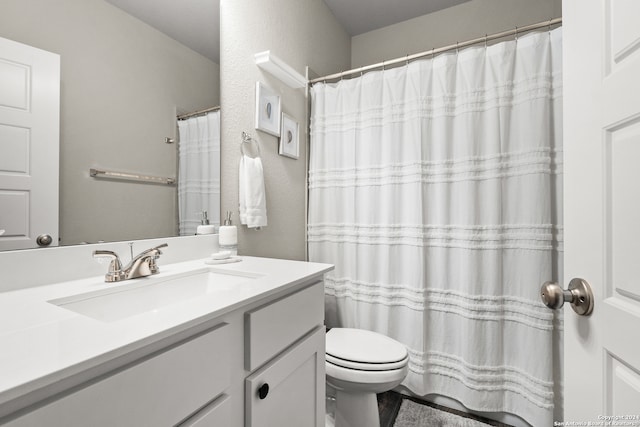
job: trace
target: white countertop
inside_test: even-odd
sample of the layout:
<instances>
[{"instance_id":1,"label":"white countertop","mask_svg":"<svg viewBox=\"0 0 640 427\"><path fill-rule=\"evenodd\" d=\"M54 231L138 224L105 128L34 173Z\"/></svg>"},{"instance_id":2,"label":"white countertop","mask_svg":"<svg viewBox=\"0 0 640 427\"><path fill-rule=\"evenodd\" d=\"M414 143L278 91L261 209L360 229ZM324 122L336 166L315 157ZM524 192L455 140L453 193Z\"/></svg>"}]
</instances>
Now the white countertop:
<instances>
[{"instance_id":1,"label":"white countertop","mask_svg":"<svg viewBox=\"0 0 640 427\"><path fill-rule=\"evenodd\" d=\"M203 296L164 306L159 309L108 322L99 321L47 302L51 300L72 296L77 294L128 285L143 278L107 284L102 276L0 293L0 406L72 375L89 370L117 357L232 311L237 308L293 287L331 270L333 266L325 264L241 256L242 262L206 266L203 259L166 265L160 264L160 273L151 277L155 279L186 271L208 267L221 271L253 273L260 276L230 291L208 293Z\"/></svg>"}]
</instances>

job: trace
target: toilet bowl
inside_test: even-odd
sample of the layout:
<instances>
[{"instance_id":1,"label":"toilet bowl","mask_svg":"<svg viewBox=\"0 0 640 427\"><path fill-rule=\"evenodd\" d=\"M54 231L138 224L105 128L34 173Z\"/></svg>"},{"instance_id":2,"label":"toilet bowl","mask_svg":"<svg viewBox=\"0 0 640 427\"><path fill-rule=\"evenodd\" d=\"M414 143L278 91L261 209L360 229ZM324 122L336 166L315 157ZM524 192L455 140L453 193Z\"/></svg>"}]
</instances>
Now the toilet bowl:
<instances>
[{"instance_id":1,"label":"toilet bowl","mask_svg":"<svg viewBox=\"0 0 640 427\"><path fill-rule=\"evenodd\" d=\"M335 427L380 427L376 394L390 390L400 384L407 375L408 367L408 353L405 346L388 337L371 331L348 328L334 328L326 333L326 377L328 385L336 390Z\"/></svg>"}]
</instances>

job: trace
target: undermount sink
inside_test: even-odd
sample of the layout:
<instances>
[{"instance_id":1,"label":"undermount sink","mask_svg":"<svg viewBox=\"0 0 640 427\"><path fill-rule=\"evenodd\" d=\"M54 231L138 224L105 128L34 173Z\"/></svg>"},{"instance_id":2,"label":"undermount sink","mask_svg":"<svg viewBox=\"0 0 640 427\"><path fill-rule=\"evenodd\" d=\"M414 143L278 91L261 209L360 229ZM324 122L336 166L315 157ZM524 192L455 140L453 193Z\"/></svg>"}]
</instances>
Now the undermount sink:
<instances>
[{"instance_id":1,"label":"undermount sink","mask_svg":"<svg viewBox=\"0 0 640 427\"><path fill-rule=\"evenodd\" d=\"M230 291L263 275L253 273L221 271L209 267L162 277L151 277L136 279L120 283L112 288L89 292L47 301L47 302L83 315L102 321L108 322L120 320L135 315L159 310L164 307L211 294L215 292Z\"/></svg>"}]
</instances>

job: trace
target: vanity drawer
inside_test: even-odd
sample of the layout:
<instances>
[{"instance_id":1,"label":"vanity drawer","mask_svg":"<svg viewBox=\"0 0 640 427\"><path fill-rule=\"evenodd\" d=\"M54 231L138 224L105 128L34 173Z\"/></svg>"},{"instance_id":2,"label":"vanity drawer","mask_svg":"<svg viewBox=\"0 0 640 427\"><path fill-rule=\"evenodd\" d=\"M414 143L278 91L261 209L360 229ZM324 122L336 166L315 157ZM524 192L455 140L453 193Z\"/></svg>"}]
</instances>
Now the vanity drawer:
<instances>
[{"instance_id":1,"label":"vanity drawer","mask_svg":"<svg viewBox=\"0 0 640 427\"><path fill-rule=\"evenodd\" d=\"M324 324L324 286L322 280L291 295L246 313L245 319L246 331L245 337L246 345L245 369L252 371L266 362L319 325Z\"/></svg>"},{"instance_id":2,"label":"vanity drawer","mask_svg":"<svg viewBox=\"0 0 640 427\"><path fill-rule=\"evenodd\" d=\"M149 356L106 375L71 392L8 423L10 427L35 426L62 427L82 426L103 427L124 426L173 426L205 406L230 386L229 354L230 326L223 322L211 329L179 343L160 353Z\"/></svg>"}]
</instances>

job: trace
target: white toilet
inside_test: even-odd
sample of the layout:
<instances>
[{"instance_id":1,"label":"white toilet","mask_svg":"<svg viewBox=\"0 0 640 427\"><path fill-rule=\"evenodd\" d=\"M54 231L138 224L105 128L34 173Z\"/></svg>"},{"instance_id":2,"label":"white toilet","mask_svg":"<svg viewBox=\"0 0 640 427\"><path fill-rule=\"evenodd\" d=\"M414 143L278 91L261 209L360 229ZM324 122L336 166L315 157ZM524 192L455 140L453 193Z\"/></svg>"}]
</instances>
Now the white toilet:
<instances>
[{"instance_id":1,"label":"white toilet","mask_svg":"<svg viewBox=\"0 0 640 427\"><path fill-rule=\"evenodd\" d=\"M333 328L326 333L326 376L328 385L336 389L335 427L380 427L376 394L390 390L400 384L407 375L408 366L408 353L405 346L388 337L371 331L347 328Z\"/></svg>"}]
</instances>

